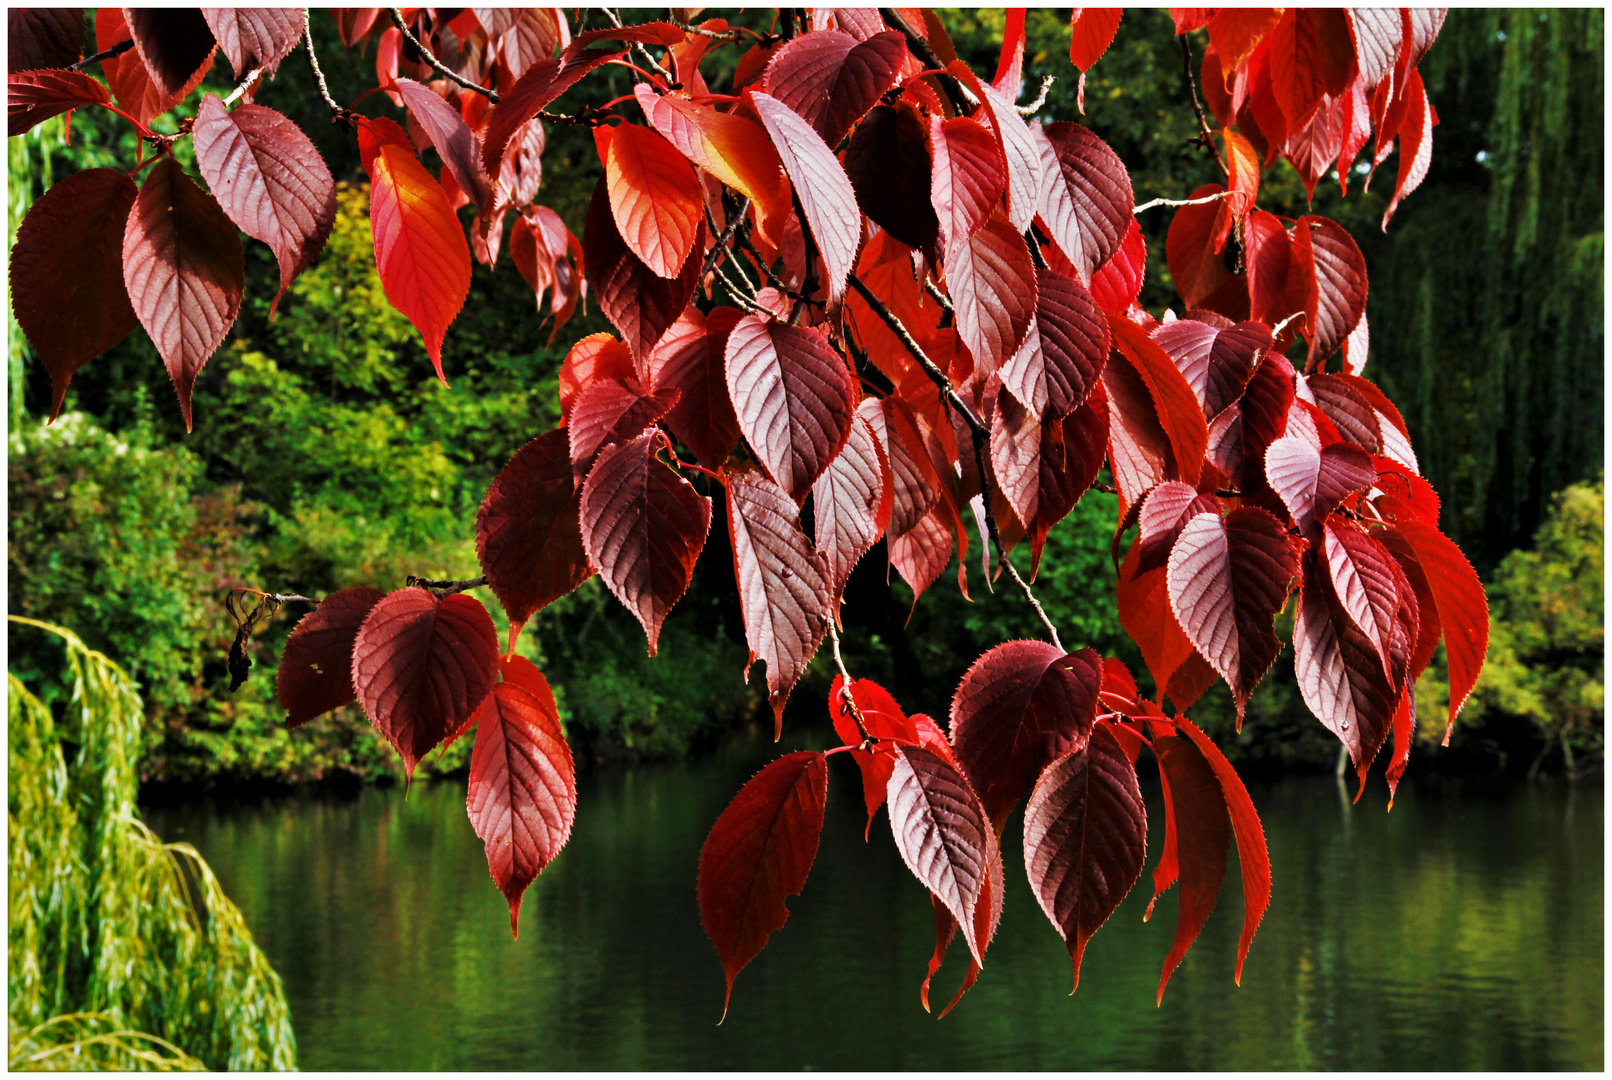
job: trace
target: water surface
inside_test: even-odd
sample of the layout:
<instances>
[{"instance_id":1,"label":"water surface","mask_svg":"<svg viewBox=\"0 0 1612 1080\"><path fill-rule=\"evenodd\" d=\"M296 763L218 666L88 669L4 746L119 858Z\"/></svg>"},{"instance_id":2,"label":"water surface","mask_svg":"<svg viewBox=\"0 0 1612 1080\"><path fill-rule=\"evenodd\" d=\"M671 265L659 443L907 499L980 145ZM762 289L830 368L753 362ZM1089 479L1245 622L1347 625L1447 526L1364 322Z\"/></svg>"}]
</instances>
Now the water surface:
<instances>
[{"instance_id":1,"label":"water surface","mask_svg":"<svg viewBox=\"0 0 1612 1080\"><path fill-rule=\"evenodd\" d=\"M353 799L305 793L248 805L197 804L146 813L161 837L193 842L211 863L286 983L302 1069L1349 1069L1602 1069L1603 1059L1603 793L1548 786L1488 793L1454 784L1407 785L1388 814L1380 786L1350 807L1329 779L1296 780L1251 790L1268 832L1275 891L1238 988L1232 978L1242 905L1235 864L1218 907L1157 1008L1153 996L1175 924L1173 891L1145 925L1148 875L1090 944L1074 998L1066 951L1028 892L1017 822L1006 837L1007 909L978 986L941 1022L921 1010L917 991L933 942L928 897L900 863L882 813L867 844L855 767L842 756L832 762L828 818L816 866L785 927L737 980L731 1013L720 1027L723 970L700 926L694 889L698 850L711 821L772 748L740 745L701 763L602 772L583 779L574 837L527 894L518 942L465 815L462 782L363 792ZM961 979L967 953L959 942L935 982L942 1003ZM1153 786L1148 872L1156 860L1161 818Z\"/></svg>"}]
</instances>

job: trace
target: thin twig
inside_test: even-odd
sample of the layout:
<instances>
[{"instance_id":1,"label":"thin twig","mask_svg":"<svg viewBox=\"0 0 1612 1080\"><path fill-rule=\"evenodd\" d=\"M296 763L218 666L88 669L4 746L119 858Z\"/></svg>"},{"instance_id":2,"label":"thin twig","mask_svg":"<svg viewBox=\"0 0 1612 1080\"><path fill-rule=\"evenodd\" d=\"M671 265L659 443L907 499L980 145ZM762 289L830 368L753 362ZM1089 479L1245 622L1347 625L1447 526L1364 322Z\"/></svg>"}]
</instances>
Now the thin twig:
<instances>
[{"instance_id":1,"label":"thin twig","mask_svg":"<svg viewBox=\"0 0 1612 1080\"><path fill-rule=\"evenodd\" d=\"M855 723L861 738L861 749L866 749L877 740L872 737L867 728L864 719L851 691L852 679L844 663L841 653L839 635L835 624L831 620L829 627L833 659L842 679L841 696L848 712Z\"/></svg>"},{"instance_id":2,"label":"thin twig","mask_svg":"<svg viewBox=\"0 0 1612 1080\"><path fill-rule=\"evenodd\" d=\"M801 231L804 244L804 254L805 266L801 290L801 295L792 308L790 321L793 322L803 306L812 303L808 298L815 296L818 288L817 266L818 248L811 228L807 228L808 218L799 194L798 186L791 191L795 210L803 227Z\"/></svg>"},{"instance_id":3,"label":"thin twig","mask_svg":"<svg viewBox=\"0 0 1612 1080\"><path fill-rule=\"evenodd\" d=\"M251 69L235 88L223 101L224 106L228 107L234 104L262 74L262 67Z\"/></svg>"},{"instance_id":4,"label":"thin twig","mask_svg":"<svg viewBox=\"0 0 1612 1080\"><path fill-rule=\"evenodd\" d=\"M462 592L489 584L485 575L476 578L457 580L433 580L410 575L405 578L405 586L424 588L444 595Z\"/></svg>"},{"instance_id":5,"label":"thin twig","mask_svg":"<svg viewBox=\"0 0 1612 1080\"><path fill-rule=\"evenodd\" d=\"M632 42L632 49L637 54L648 64L653 71L663 79L669 88L675 88L680 85L669 72L652 57L647 48L642 42ZM601 8L602 12L617 29L623 29L623 24L615 11L608 8Z\"/></svg>"},{"instance_id":6,"label":"thin twig","mask_svg":"<svg viewBox=\"0 0 1612 1080\"><path fill-rule=\"evenodd\" d=\"M70 66L65 70L74 71L79 71L93 64L115 58L135 47L132 37L109 48L93 54Z\"/></svg>"},{"instance_id":7,"label":"thin twig","mask_svg":"<svg viewBox=\"0 0 1612 1080\"><path fill-rule=\"evenodd\" d=\"M928 69L934 69L944 72L947 65L943 63L925 38L909 25L895 8L881 8L880 13L887 25L903 34L910 49ZM967 115L978 102L973 100L973 95L954 76L943 74L936 77L959 115Z\"/></svg>"},{"instance_id":8,"label":"thin twig","mask_svg":"<svg viewBox=\"0 0 1612 1080\"><path fill-rule=\"evenodd\" d=\"M735 233L743 220L750 201L748 195L740 202L737 213L729 213L727 225L721 232L712 248L707 254L697 280L703 280L705 276L713 271L716 265L725 255ZM709 207L706 212L709 216Z\"/></svg>"},{"instance_id":9,"label":"thin twig","mask_svg":"<svg viewBox=\"0 0 1612 1080\"><path fill-rule=\"evenodd\" d=\"M1179 38L1183 60L1183 70L1200 130L1200 134L1191 140L1195 144L1209 149L1229 178L1229 169L1215 145L1199 95L1192 71L1192 54L1187 36L1183 34Z\"/></svg>"},{"instance_id":10,"label":"thin twig","mask_svg":"<svg viewBox=\"0 0 1612 1080\"><path fill-rule=\"evenodd\" d=\"M747 33L761 41L760 35L744 27L731 27L725 31L712 31L691 23L687 23L675 20L668 20L676 27L682 31L725 43L731 43L741 40Z\"/></svg>"},{"instance_id":11,"label":"thin twig","mask_svg":"<svg viewBox=\"0 0 1612 1080\"><path fill-rule=\"evenodd\" d=\"M332 113L335 120L341 120L348 113L334 99L329 91L326 79L315 52L308 8L303 10L304 41L310 64L316 80L321 97Z\"/></svg>"},{"instance_id":12,"label":"thin twig","mask_svg":"<svg viewBox=\"0 0 1612 1080\"><path fill-rule=\"evenodd\" d=\"M1150 209L1161 206L1184 207L1209 203L1226 198L1235 193L1229 189L1215 194L1195 199L1177 200L1158 198L1134 207L1133 214L1137 214Z\"/></svg>"},{"instance_id":13,"label":"thin twig","mask_svg":"<svg viewBox=\"0 0 1612 1080\"><path fill-rule=\"evenodd\" d=\"M461 87L481 94L494 104L499 102L500 98L496 91L479 85L458 75L444 64L428 49L415 36L407 27L401 8L388 8L393 25L397 28L404 39L414 48L431 68L448 79Z\"/></svg>"},{"instance_id":14,"label":"thin twig","mask_svg":"<svg viewBox=\"0 0 1612 1080\"><path fill-rule=\"evenodd\" d=\"M931 279L926 276L924 283L925 290L947 313L954 314L954 309L948 298L934 283Z\"/></svg>"},{"instance_id":15,"label":"thin twig","mask_svg":"<svg viewBox=\"0 0 1612 1080\"><path fill-rule=\"evenodd\" d=\"M1045 104L1050 88L1056 80L1056 75L1043 75L1038 95L1033 101L1025 105L1015 107L1015 111L1024 116L1031 116Z\"/></svg>"}]
</instances>

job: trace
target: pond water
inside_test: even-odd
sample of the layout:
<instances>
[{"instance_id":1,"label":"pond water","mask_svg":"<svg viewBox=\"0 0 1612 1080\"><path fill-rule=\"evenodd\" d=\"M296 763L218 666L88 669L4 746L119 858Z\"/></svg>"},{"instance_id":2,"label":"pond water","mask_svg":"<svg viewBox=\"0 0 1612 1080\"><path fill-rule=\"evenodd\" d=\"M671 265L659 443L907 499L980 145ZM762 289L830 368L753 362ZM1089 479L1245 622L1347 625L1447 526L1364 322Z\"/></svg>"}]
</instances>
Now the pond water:
<instances>
[{"instance_id":1,"label":"pond water","mask_svg":"<svg viewBox=\"0 0 1612 1080\"><path fill-rule=\"evenodd\" d=\"M1078 993L1071 998L1068 956L1025 884L1017 822L1006 836L1007 908L979 983L944 1021L923 1012L917 994L934 935L928 897L900 863L882 812L866 844L858 779L845 756L833 760L826 830L813 872L786 925L736 981L732 1011L720 1027L723 970L700 925L694 889L698 851L709 824L773 747L739 743L699 763L601 771L583 779L572 841L527 893L518 942L465 815L463 782L363 792L352 798L306 792L249 804L151 807L145 817L162 838L193 842L214 867L286 984L303 1069L826 1069L1094 1069L1601 1070L1603 1063L1603 796L1599 787L1476 791L1469 785L1408 782L1389 813L1379 777L1359 806L1350 806L1330 779L1292 780L1251 790L1268 832L1275 891L1238 988L1231 979L1242 907L1236 867L1208 925L1155 1008L1158 972L1174 932L1173 890L1144 925L1148 875L1088 946ZM935 996L946 1002L967 965L960 941L937 977ZM1161 832L1156 781L1148 790L1153 837Z\"/></svg>"}]
</instances>

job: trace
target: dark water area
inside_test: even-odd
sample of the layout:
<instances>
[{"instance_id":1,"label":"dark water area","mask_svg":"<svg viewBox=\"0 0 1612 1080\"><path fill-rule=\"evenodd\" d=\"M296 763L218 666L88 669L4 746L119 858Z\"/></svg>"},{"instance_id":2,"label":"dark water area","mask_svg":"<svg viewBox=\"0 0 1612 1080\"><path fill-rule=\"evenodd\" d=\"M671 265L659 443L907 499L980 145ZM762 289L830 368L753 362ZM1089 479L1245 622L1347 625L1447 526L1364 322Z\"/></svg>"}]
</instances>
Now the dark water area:
<instances>
[{"instance_id":1,"label":"dark water area","mask_svg":"<svg viewBox=\"0 0 1612 1080\"><path fill-rule=\"evenodd\" d=\"M1018 823L1006 835L1007 908L978 984L944 1021L923 1012L917 992L934 939L928 897L899 861L882 812L865 844L859 781L845 756L832 760L827 822L817 861L786 925L736 981L732 1011L720 1027L723 970L700 926L694 886L699 847L714 817L774 747L740 743L703 762L602 771L583 779L572 841L527 893L518 942L464 811L463 782L339 795L304 792L247 803L147 807L145 817L163 839L191 841L209 861L286 983L302 1069L833 1069L1075 1069L1600 1070L1603 1065L1603 791L1543 785L1495 790L1432 780L1407 783L1390 813L1380 783L1352 807L1330 778L1296 779L1250 789L1266 827L1275 882L1272 901L1237 987L1232 977L1242 904L1236 867L1206 928L1155 1008L1157 975L1174 933L1174 891L1142 922L1162 828L1156 781L1149 790L1151 847L1144 879L1087 948L1079 992L1071 998L1068 956L1025 883ZM967 966L960 942L937 977L934 997L947 1001Z\"/></svg>"}]
</instances>

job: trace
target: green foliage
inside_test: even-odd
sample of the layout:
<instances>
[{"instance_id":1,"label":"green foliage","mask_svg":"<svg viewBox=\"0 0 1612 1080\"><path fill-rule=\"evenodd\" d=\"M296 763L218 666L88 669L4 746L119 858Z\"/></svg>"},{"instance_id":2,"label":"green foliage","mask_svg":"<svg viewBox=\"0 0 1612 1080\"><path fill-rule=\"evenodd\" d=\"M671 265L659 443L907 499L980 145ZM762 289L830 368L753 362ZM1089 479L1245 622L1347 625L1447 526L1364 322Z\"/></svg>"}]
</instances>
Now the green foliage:
<instances>
[{"instance_id":1,"label":"green foliage","mask_svg":"<svg viewBox=\"0 0 1612 1080\"><path fill-rule=\"evenodd\" d=\"M12 1065L157 1064L142 1054L181 1064L187 1055L214 1069L290 1069L294 1063L294 1041L281 983L205 861L189 844L162 844L135 815L136 771L143 706L132 680L106 657L63 628L12 617L13 637L21 624L58 635L65 644L68 694L55 710L8 674L9 1008Z\"/></svg>"}]
</instances>

